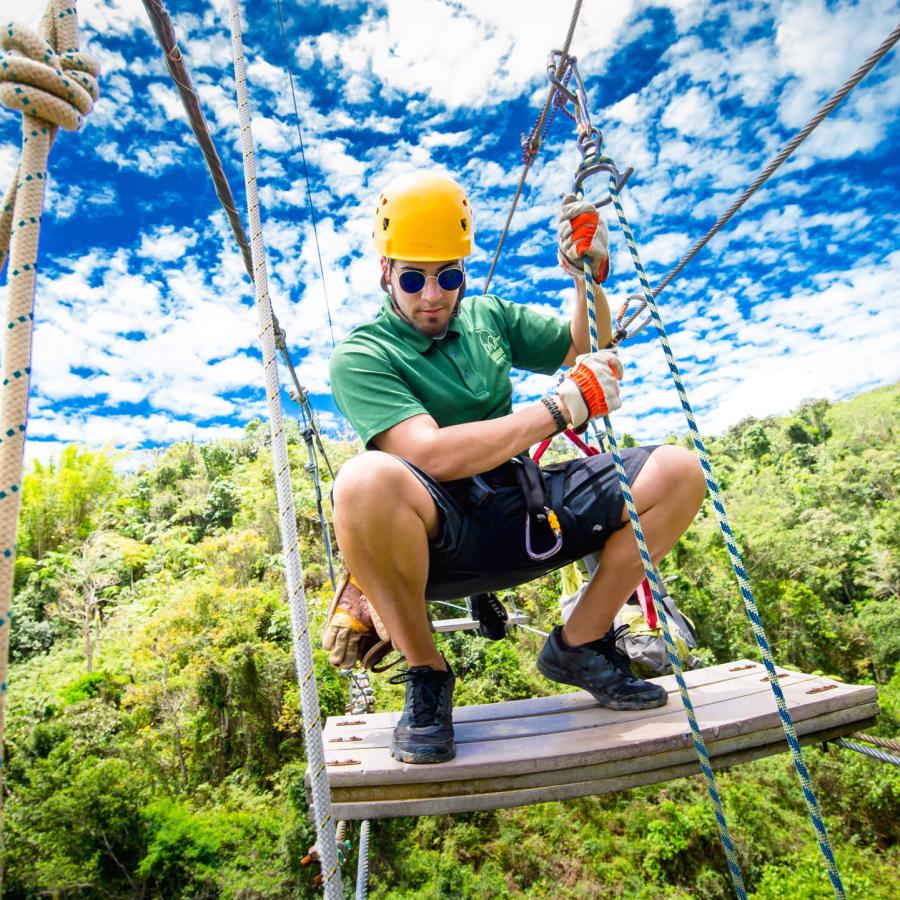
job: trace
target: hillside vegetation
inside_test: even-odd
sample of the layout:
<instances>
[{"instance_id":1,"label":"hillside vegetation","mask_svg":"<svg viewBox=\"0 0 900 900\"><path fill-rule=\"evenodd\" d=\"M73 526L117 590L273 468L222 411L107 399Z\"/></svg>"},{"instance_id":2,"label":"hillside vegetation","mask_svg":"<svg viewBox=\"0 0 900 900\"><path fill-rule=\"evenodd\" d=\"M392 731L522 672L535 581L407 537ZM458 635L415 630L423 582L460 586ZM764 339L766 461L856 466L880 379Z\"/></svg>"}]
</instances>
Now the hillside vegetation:
<instances>
[{"instance_id":1,"label":"hillside vegetation","mask_svg":"<svg viewBox=\"0 0 900 900\"><path fill-rule=\"evenodd\" d=\"M287 898L313 896L312 871L299 865L314 837L303 789L305 762L266 426L254 421L240 441L174 445L131 472L118 455L71 446L53 464L36 464L25 480L16 577L8 722L5 815L5 893L8 898ZM709 445L778 662L880 687L880 734L900 734L900 445L897 416L900 388L893 385L839 404L811 401L786 418L743 421ZM698 777L613 795L498 812L372 823L372 898L552 897L725 898L732 893L703 781ZM751 897L761 900L831 897L790 758L782 755L719 774L720 787ZM850 897L896 897L899 770L843 750L810 748L805 752ZM662 567L674 596L698 626L702 656L708 663L757 654L712 511L707 506ZM441 639L458 676L457 704L518 698L554 690L533 668L540 638L522 632L497 644L462 634ZM317 635L331 594L304 447L295 431L290 446L312 632ZM558 576L519 589L515 601L544 629L556 619ZM317 650L317 674L323 713L343 712L348 685ZM378 709L400 708L400 689L375 676ZM335 466L356 452L349 444L327 443ZM351 895L355 852L344 875Z\"/></svg>"}]
</instances>

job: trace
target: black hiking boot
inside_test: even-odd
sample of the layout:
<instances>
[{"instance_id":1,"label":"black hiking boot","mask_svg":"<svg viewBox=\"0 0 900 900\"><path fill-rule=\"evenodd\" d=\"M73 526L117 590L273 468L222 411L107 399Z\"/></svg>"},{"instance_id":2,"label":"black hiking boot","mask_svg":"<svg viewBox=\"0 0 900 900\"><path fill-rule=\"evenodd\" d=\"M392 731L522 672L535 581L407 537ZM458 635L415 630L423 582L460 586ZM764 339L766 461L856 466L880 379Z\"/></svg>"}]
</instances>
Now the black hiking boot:
<instances>
[{"instance_id":1,"label":"black hiking boot","mask_svg":"<svg viewBox=\"0 0 900 900\"><path fill-rule=\"evenodd\" d=\"M390 678L391 683L406 683L406 695L404 709L395 729L391 746L391 755L396 759L406 763L421 764L446 762L454 757L456 753L452 720L452 697L455 680L452 671L438 671L426 666L415 666Z\"/></svg>"},{"instance_id":2,"label":"black hiking boot","mask_svg":"<svg viewBox=\"0 0 900 900\"><path fill-rule=\"evenodd\" d=\"M667 692L662 686L638 679L632 674L628 657L616 645L616 634L612 628L603 638L572 648L563 643L561 635L562 626L555 626L548 637L537 660L537 668L546 677L553 681L579 687L589 692L602 706L617 710L639 710L661 707L667 703Z\"/></svg>"}]
</instances>

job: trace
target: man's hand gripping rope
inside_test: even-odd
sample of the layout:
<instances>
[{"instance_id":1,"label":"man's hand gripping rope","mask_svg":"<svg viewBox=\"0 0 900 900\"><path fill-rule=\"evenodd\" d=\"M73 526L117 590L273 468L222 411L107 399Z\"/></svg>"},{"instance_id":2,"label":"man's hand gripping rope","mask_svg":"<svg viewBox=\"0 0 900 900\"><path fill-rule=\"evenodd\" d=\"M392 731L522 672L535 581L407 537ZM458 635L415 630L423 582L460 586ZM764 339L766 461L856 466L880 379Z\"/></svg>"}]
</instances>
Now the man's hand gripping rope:
<instances>
[{"instance_id":1,"label":"man's hand gripping rope","mask_svg":"<svg viewBox=\"0 0 900 900\"><path fill-rule=\"evenodd\" d=\"M557 388L557 397L563 408L563 414L576 430L587 424L589 420L621 408L619 382L623 374L623 366L616 353L610 350L601 350L594 353L583 354L576 358L576 365L566 372Z\"/></svg>"},{"instance_id":2,"label":"man's hand gripping rope","mask_svg":"<svg viewBox=\"0 0 900 900\"><path fill-rule=\"evenodd\" d=\"M569 193L563 196L558 228L558 259L563 268L576 278L584 280L583 258L587 256L590 262L592 276L596 282L603 282L609 277L610 267L608 248L608 229L594 204L584 199L580 194Z\"/></svg>"}]
</instances>

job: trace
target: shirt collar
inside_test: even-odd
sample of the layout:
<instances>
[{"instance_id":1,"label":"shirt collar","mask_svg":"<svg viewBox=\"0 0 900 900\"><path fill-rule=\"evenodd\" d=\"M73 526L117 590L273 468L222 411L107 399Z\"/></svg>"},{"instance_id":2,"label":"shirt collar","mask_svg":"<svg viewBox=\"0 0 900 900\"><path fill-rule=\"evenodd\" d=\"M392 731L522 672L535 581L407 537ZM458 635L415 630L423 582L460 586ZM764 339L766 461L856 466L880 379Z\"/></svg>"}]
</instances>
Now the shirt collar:
<instances>
[{"instance_id":1,"label":"shirt collar","mask_svg":"<svg viewBox=\"0 0 900 900\"><path fill-rule=\"evenodd\" d=\"M381 312L381 316L390 330L405 342L421 353L425 352L431 348L433 344L438 343L435 339L421 333L408 322L399 316L394 309L391 297L385 295ZM451 337L458 338L460 334L459 317L454 315L450 321L444 340Z\"/></svg>"}]
</instances>

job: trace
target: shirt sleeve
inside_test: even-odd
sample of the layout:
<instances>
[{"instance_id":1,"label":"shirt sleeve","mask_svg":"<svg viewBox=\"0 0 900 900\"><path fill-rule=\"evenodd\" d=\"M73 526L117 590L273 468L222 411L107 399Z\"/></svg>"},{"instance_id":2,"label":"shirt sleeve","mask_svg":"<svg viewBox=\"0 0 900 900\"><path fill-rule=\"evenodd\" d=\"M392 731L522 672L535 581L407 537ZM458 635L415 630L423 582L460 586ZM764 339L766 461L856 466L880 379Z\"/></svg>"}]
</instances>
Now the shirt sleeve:
<instances>
[{"instance_id":1,"label":"shirt sleeve","mask_svg":"<svg viewBox=\"0 0 900 900\"><path fill-rule=\"evenodd\" d=\"M427 411L389 361L373 347L340 345L333 353L330 360L330 375L333 396L338 407L360 436L364 446L368 448L372 438L404 420Z\"/></svg>"},{"instance_id":2,"label":"shirt sleeve","mask_svg":"<svg viewBox=\"0 0 900 900\"><path fill-rule=\"evenodd\" d=\"M506 321L506 329L511 355L511 362L514 367L543 374L553 374L558 370L569 351L572 341L569 321L535 312L523 304L493 298L499 306Z\"/></svg>"}]
</instances>

